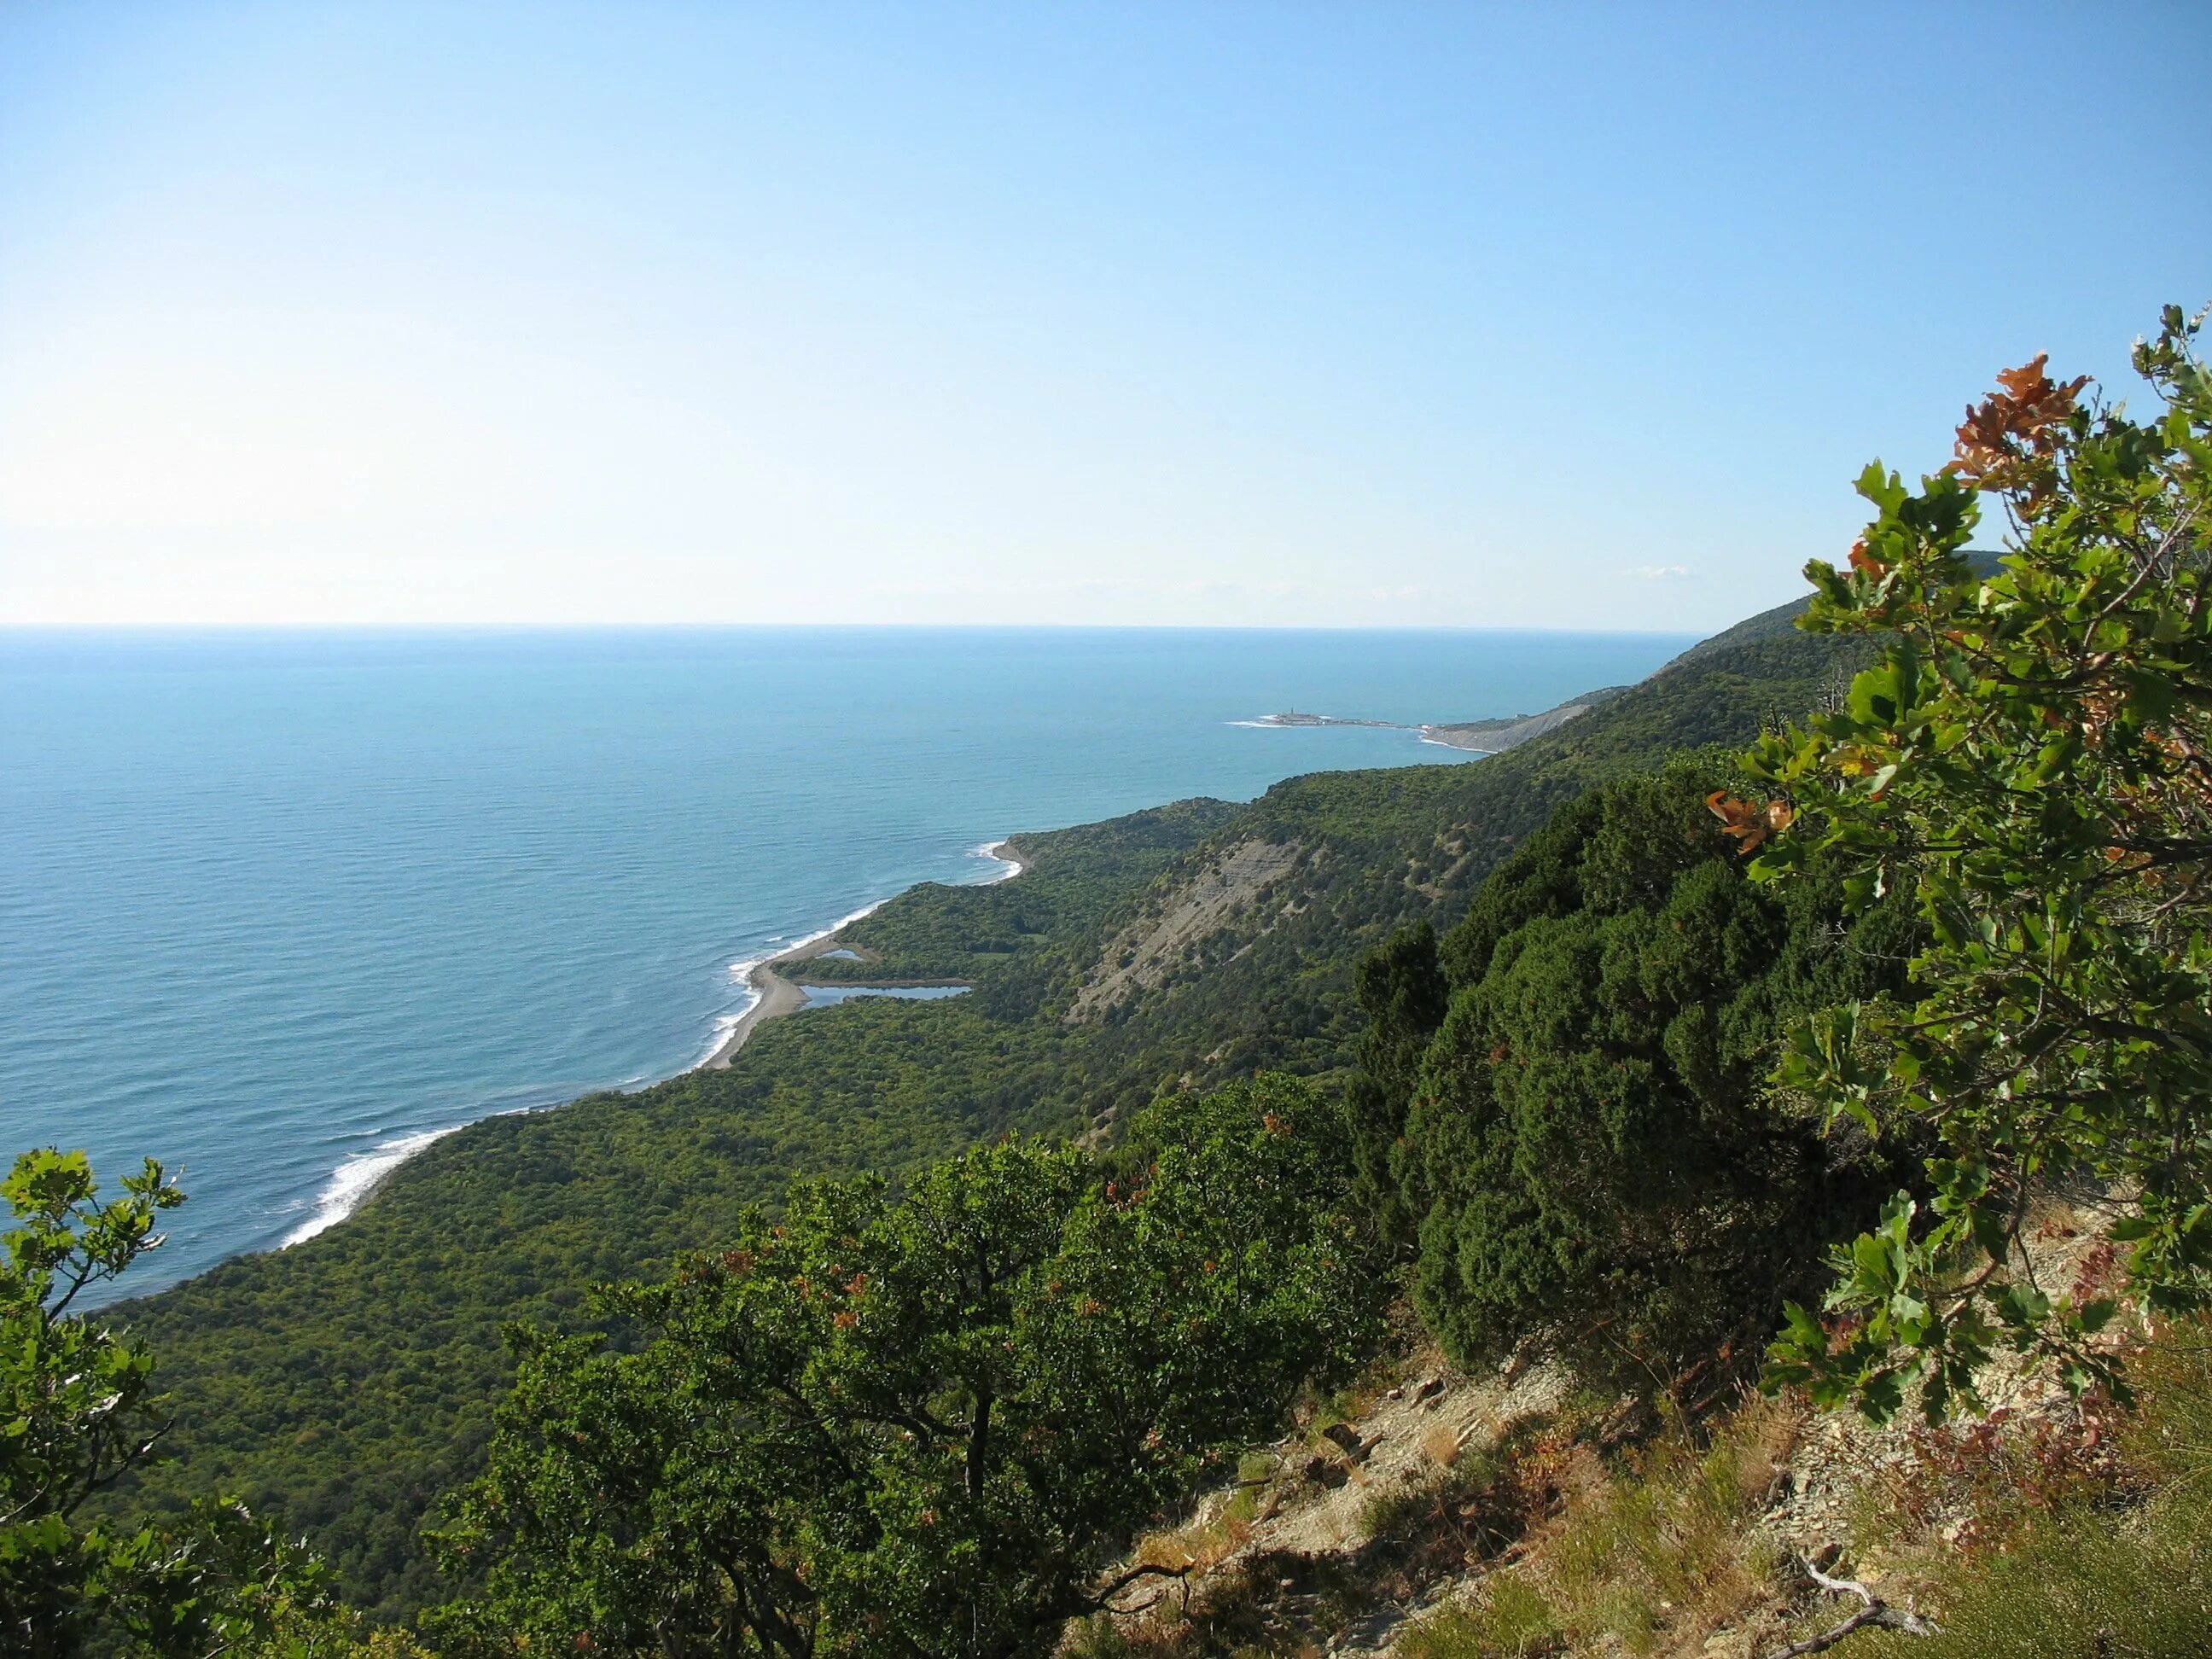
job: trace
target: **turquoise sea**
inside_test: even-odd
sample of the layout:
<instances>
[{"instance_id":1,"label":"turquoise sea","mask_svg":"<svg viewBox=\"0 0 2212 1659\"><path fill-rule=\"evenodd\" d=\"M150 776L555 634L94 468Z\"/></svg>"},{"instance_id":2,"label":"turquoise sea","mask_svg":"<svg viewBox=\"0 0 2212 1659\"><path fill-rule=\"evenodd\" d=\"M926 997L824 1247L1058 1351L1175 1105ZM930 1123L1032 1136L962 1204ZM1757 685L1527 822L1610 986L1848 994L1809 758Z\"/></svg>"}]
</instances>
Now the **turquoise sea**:
<instances>
[{"instance_id":1,"label":"turquoise sea","mask_svg":"<svg viewBox=\"0 0 2212 1659\"><path fill-rule=\"evenodd\" d=\"M0 632L0 1147L82 1146L112 1175L151 1153L182 1170L191 1199L132 1288L149 1290L237 1252L273 1248L332 1221L422 1138L477 1117L662 1078L697 1062L748 999L741 966L919 881L981 882L1003 872L978 849L1012 831L1071 825L1194 794L1242 799L1306 770L1475 761L1399 730L1257 728L1237 722L1283 709L1414 722L1534 712L1590 687L1638 679L1690 642L1680 636L1479 632L783 629L579 632Z\"/></svg>"}]
</instances>

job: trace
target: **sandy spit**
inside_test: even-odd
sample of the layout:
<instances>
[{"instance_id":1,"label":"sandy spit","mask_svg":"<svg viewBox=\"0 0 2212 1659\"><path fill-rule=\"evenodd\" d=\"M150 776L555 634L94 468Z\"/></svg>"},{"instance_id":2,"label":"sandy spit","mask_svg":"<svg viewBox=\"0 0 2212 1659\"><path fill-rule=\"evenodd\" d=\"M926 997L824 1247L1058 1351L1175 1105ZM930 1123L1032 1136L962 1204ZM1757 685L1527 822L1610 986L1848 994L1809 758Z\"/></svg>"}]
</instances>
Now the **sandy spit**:
<instances>
[{"instance_id":1,"label":"sandy spit","mask_svg":"<svg viewBox=\"0 0 2212 1659\"><path fill-rule=\"evenodd\" d=\"M777 969L840 950L855 948L841 941L840 930L793 946L755 965L747 974L747 983L757 994L753 1006L732 1024L715 1048L696 1069L725 1069L762 1024L799 1011L808 1000L804 988L776 972ZM1029 867L1029 862L1012 848L1011 841L1002 841L979 850L982 855L1012 866L993 882L1015 878Z\"/></svg>"}]
</instances>

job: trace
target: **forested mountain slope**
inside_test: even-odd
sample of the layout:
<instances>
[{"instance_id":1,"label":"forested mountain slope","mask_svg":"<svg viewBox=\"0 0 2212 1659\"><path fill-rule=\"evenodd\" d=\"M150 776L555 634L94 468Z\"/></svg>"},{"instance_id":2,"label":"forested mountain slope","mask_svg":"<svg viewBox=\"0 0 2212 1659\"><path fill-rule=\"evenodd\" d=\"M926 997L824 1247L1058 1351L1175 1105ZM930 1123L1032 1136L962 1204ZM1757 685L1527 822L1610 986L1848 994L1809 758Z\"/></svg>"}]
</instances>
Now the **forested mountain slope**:
<instances>
[{"instance_id":1,"label":"forested mountain slope","mask_svg":"<svg viewBox=\"0 0 2212 1659\"><path fill-rule=\"evenodd\" d=\"M167 1503L185 1491L234 1490L330 1554L360 1604L392 1615L422 1604L434 1587L414 1531L435 1499L477 1466L509 1366L498 1332L504 1322L574 1322L587 1283L655 1273L675 1250L727 1237L744 1206L774 1199L797 1170L908 1170L981 1136L1105 1126L1164 1087L1274 1068L1324 1075L1346 1065L1357 1024L1351 973L1360 951L1406 920L1453 921L1486 873L1566 798L1687 747L1743 744L1771 717L1805 710L1834 685L1859 647L1790 629L1791 605L1741 623L1606 704L1516 750L1479 763L1292 778L1246 806L1190 801L1097 825L1016 840L1030 867L1018 881L983 888L917 887L848 931L877 961L808 963L810 977L971 979L974 995L936 1002L858 1000L766 1026L726 1072L696 1072L631 1094L592 1096L553 1112L490 1119L444 1139L405 1166L349 1222L290 1251L241 1259L128 1310L158 1352L178 1409L171 1464L122 1501Z\"/></svg>"}]
</instances>

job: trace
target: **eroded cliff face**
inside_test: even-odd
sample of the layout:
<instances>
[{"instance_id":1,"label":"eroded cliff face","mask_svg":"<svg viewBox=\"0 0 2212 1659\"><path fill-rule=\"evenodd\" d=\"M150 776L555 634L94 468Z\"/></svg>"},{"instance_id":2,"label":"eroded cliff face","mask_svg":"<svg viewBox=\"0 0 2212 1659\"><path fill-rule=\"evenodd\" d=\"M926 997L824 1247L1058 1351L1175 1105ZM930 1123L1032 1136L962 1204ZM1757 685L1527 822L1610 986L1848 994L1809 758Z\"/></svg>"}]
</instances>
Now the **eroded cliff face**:
<instances>
[{"instance_id":1,"label":"eroded cliff face","mask_svg":"<svg viewBox=\"0 0 2212 1659\"><path fill-rule=\"evenodd\" d=\"M1224 850L1204 865L1192 878L1171 890L1152 909L1110 936L1065 1016L1067 1024L1095 1022L1130 995L1156 988L1199 945L1265 901L1297 866L1304 849L1297 843L1278 843L1252 838Z\"/></svg>"},{"instance_id":2,"label":"eroded cliff face","mask_svg":"<svg viewBox=\"0 0 2212 1659\"><path fill-rule=\"evenodd\" d=\"M1590 692L1540 714L1513 719L1429 724L1419 727L1423 738L1432 742L1486 753L1502 752L1541 736L1627 690L1623 687L1610 687Z\"/></svg>"},{"instance_id":3,"label":"eroded cliff face","mask_svg":"<svg viewBox=\"0 0 2212 1659\"><path fill-rule=\"evenodd\" d=\"M1485 753L1498 753L1546 732L1586 711L1587 704L1567 704L1540 714L1499 725L1490 722L1425 726L1419 729L1427 741Z\"/></svg>"}]
</instances>

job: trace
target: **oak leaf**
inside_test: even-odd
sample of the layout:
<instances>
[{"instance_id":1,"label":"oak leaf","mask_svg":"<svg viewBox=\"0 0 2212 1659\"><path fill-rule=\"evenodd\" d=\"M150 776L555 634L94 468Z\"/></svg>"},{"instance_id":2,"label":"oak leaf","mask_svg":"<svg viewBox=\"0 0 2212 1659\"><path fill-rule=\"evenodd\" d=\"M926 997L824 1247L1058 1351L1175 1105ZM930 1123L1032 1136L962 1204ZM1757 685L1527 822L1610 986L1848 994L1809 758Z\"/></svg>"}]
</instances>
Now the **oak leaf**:
<instances>
[{"instance_id":1,"label":"oak leaf","mask_svg":"<svg viewBox=\"0 0 2212 1659\"><path fill-rule=\"evenodd\" d=\"M1761 805L1736 799L1723 790L1715 790L1705 798L1708 808L1721 823L1723 832L1737 841L1740 853L1747 857L1755 851L1771 834L1785 830L1795 818L1794 810L1785 800L1775 799Z\"/></svg>"},{"instance_id":2,"label":"oak leaf","mask_svg":"<svg viewBox=\"0 0 2212 1659\"><path fill-rule=\"evenodd\" d=\"M1998 373L1999 387L1977 405L1970 405L1957 431L1954 458L1946 469L1978 489L2021 491L2031 507L2048 495L2053 486L2049 463L2057 450L2060 427L2072 414L2088 377L2081 376L2063 384L2052 381L2045 371L2048 353L2040 353L2027 364Z\"/></svg>"},{"instance_id":3,"label":"oak leaf","mask_svg":"<svg viewBox=\"0 0 2212 1659\"><path fill-rule=\"evenodd\" d=\"M1849 563L1853 569L1878 581L1887 571L1888 566L1868 552L1864 538L1854 542L1849 554Z\"/></svg>"}]
</instances>

